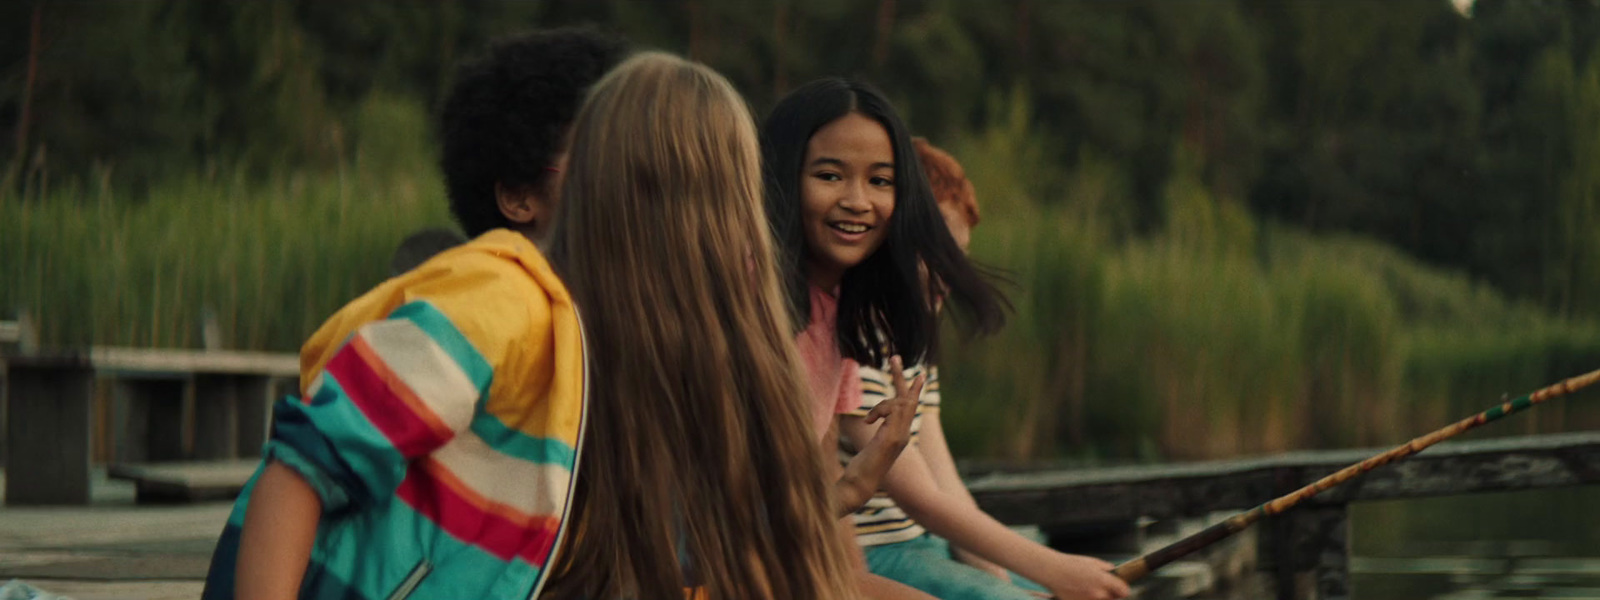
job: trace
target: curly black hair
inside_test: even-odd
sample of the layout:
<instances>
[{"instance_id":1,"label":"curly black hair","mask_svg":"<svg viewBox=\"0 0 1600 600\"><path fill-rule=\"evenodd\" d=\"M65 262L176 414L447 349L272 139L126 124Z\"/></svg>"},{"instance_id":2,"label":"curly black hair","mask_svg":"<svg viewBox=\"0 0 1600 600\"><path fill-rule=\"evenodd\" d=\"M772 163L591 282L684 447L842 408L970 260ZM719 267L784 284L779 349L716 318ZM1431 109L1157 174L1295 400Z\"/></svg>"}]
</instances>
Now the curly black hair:
<instances>
[{"instance_id":1,"label":"curly black hair","mask_svg":"<svg viewBox=\"0 0 1600 600\"><path fill-rule=\"evenodd\" d=\"M551 173L546 169L563 147L565 134L590 87L628 54L626 44L618 37L589 28L564 28L530 33L495 41L485 55L459 64L441 113L438 132L442 148L441 167L444 174L451 211L468 236L474 237L494 228L510 225L496 204L495 185L540 187Z\"/></svg>"}]
</instances>

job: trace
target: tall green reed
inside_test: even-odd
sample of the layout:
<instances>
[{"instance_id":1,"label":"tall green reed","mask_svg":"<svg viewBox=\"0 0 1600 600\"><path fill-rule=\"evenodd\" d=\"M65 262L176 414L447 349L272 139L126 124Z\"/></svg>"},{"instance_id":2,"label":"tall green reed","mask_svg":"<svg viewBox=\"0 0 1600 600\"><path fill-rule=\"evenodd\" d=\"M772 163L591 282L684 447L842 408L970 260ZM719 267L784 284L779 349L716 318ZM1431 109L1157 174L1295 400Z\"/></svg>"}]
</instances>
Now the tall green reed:
<instances>
[{"instance_id":1,"label":"tall green reed","mask_svg":"<svg viewBox=\"0 0 1600 600\"><path fill-rule=\"evenodd\" d=\"M425 149L426 131L421 109L404 103L368 104L358 117L366 136L350 165L318 173L290 172L262 179L236 169L220 169L158 184L142 197L122 197L109 187L59 186L40 198L6 197L0 208L0 309L30 311L45 346L74 347L98 344L168 347L198 347L201 320L206 311L214 311L226 344L234 348L291 351L334 309L387 277L387 259L399 240L416 228L450 223L441 184Z\"/></svg>"},{"instance_id":2,"label":"tall green reed","mask_svg":"<svg viewBox=\"0 0 1600 600\"><path fill-rule=\"evenodd\" d=\"M978 190L985 220L973 233L973 255L1008 272L1015 283L1016 318L995 338L948 344L943 359L946 425L958 454L1019 458L1074 456L1096 460L1196 459L1296 449L1390 444L1480 409L1506 392L1518 392L1600 365L1600 327L1515 303L1462 275L1430 267L1378 241L1344 236L1315 235L1255 219L1236 199L1214 196L1186 156L1178 155L1176 172L1166 189L1164 227L1138 236L1127 230L1128 183L1115 166L1085 155L1066 173L1042 161L1015 106L989 129L951 144ZM1600 410L1579 400L1479 436L1571 429L1600 425ZM1035 173L1052 173L1057 186L1039 187Z\"/></svg>"},{"instance_id":3,"label":"tall green reed","mask_svg":"<svg viewBox=\"0 0 1600 600\"><path fill-rule=\"evenodd\" d=\"M992 126L946 144L965 164L979 194L985 219L973 234L973 256L1006 272L1017 309L1011 324L994 338L962 341L951 335L942 359L947 430L958 455L1018 458L1075 457L1097 460L1203 458L1291 449L1391 443L1485 406L1504 392L1517 393L1600 364L1600 326L1516 303L1461 274L1434 269L1377 240L1314 234L1256 220L1235 199L1213 195L1184 156L1166 190L1164 227L1137 235L1129 229L1129 182L1117 165L1085 153L1069 169L1052 164L1023 104L999 101ZM330 312L387 277L388 255L409 231L450 222L420 107L376 94L356 114L354 151L336 168L262 178L240 169L217 168L158 184L142 197L124 196L100 179L0 196L0 311L27 309L48 346L122 345L196 348L203 313L214 311L228 347L292 352ZM1600 427L1600 410L1578 397L1477 435Z\"/></svg>"}]
</instances>

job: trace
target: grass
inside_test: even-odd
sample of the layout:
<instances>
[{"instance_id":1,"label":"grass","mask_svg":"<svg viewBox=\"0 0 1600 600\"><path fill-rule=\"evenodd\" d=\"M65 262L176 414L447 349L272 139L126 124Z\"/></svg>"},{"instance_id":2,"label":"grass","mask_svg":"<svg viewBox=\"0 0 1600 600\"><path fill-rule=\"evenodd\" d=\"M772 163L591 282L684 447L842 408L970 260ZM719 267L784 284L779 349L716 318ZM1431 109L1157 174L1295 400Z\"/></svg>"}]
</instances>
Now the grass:
<instances>
[{"instance_id":1,"label":"grass","mask_svg":"<svg viewBox=\"0 0 1600 600\"><path fill-rule=\"evenodd\" d=\"M294 351L308 334L339 306L387 277L389 255L402 237L421 227L450 223L441 184L425 153L414 142L404 157L391 151L409 138L426 139L420 110L393 103L366 106L361 113L371 134L350 165L319 173L296 172L263 179L232 171L191 176L157 185L142 197L124 197L103 184L57 186L44 197L0 196L0 309L31 311L46 346L71 347L94 343L162 347L198 347L201 316L214 311L228 347ZM368 144L387 149L383 152L365 152Z\"/></svg>"},{"instance_id":2,"label":"grass","mask_svg":"<svg viewBox=\"0 0 1600 600\"><path fill-rule=\"evenodd\" d=\"M973 254L1008 273L1017 310L1009 327L993 338L945 344L946 427L957 455L1019 458L1074 457L1091 461L1207 458L1291 449L1395 443L1486 407L1504 392L1518 393L1600 365L1600 325L1561 318L1512 301L1460 274L1434 269L1374 240L1316 235L1257 221L1232 199L1212 195L1196 175L1181 173L1168 188L1165 228L1135 236L1126 228L1127 182L1116 166L1086 155L1069 171L1046 163L1042 143L1030 134L1026 106L1010 106L993 127L947 145L963 161L980 194L985 219L974 233ZM94 344L197 348L202 315L213 311L230 348L293 351L326 316L388 275L386 262L401 237L419 228L450 223L440 180L430 160L422 110L403 101L376 95L356 116L357 147L346 164L318 172L293 172L263 179L223 168L166 182L135 198L94 182L0 197L0 309L32 312L46 346L70 347ZM1600 427L1600 408L1580 400L1556 402L1485 430L1483 436Z\"/></svg>"},{"instance_id":3,"label":"grass","mask_svg":"<svg viewBox=\"0 0 1600 600\"><path fill-rule=\"evenodd\" d=\"M953 144L980 193L986 218L974 232L973 253L980 261L1006 269L1018 284L1014 321L996 337L952 346L944 358L945 424L957 455L1016 458L1067 456L1096 460L1201 459L1296 449L1386 445L1400 442L1484 409L1508 393L1515 395L1600 366L1600 323L1559 317L1507 297L1460 274L1428 266L1379 241L1346 236L1320 236L1256 220L1232 199L1213 196L1185 166L1167 189L1166 226L1151 234L1132 235L1124 227L1125 186L1115 167L1087 157L1052 190L1029 185L1032 173L1053 172L1051 165L1031 162L1023 128L1002 117L1002 131L981 133ZM1599 393L1553 403L1476 433L1472 437L1586 429L1600 426Z\"/></svg>"},{"instance_id":4,"label":"grass","mask_svg":"<svg viewBox=\"0 0 1600 600\"><path fill-rule=\"evenodd\" d=\"M144 201L120 201L111 193L97 191L86 198L56 197L37 202L6 202L0 209L0 273L8 283L0 293L0 306L25 307L33 313L44 344L61 347L101 344L170 347L197 347L202 314L213 310L230 347L294 351L305 336L337 307L386 277L389 253L404 235L424 225L449 222L443 210L434 206L439 193L436 181L292 176L274 185L258 185L236 180L191 180L159 187Z\"/></svg>"}]
</instances>

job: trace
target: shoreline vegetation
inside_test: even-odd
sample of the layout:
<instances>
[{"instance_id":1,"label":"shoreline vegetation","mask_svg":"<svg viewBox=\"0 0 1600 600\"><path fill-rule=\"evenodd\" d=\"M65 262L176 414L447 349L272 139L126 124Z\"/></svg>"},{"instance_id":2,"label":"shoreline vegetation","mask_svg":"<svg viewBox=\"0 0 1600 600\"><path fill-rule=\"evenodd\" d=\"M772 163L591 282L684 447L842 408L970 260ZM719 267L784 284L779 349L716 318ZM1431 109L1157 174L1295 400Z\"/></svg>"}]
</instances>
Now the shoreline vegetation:
<instances>
[{"instance_id":1,"label":"shoreline vegetation","mask_svg":"<svg viewBox=\"0 0 1600 600\"><path fill-rule=\"evenodd\" d=\"M46 346L200 347L202 321L214 318L225 348L292 352L329 313L385 277L395 244L417 229L450 225L429 123L454 64L502 35L530 28L595 22L645 47L676 51L726 74L760 115L789 88L821 75L857 75L886 89L913 129L959 158L974 182L983 216L971 243L975 257L1010 278L1017 314L997 337L967 341L949 335L942 360L951 450L971 459L1081 461L1085 464L1217 458L1294 449L1391 445L1478 411L1495 402L1600 365L1600 4L1506 0L1199 1L759 2L664 0L432 3L274 1L243 3L155 0L132 3L13 2L0 8L0 155L0 320L27 310ZM1599 394L1589 392L1473 433L1473 437L1600 428Z\"/></svg>"},{"instance_id":2,"label":"shoreline vegetation","mask_svg":"<svg viewBox=\"0 0 1600 600\"><path fill-rule=\"evenodd\" d=\"M1519 393L1600 364L1600 325L1513 300L1459 272L1429 266L1380 241L1347 234L1317 234L1252 216L1238 201L1210 193L1184 158L1164 193L1166 226L1135 234L1117 212L1126 201L1112 165L1088 157L1070 172L1047 164L1015 114L1003 125L944 144L968 167L985 215L973 238L973 255L1013 281L1014 320L994 338L964 341L953 335L943 354L949 433L956 453L974 458L1083 460L1087 463L1203 459L1295 449L1385 445L1479 410L1505 393ZM110 185L64 185L0 198L0 307L27 307L47 348L103 344L198 348L202 315L212 312L229 348L291 352L333 310L386 277L389 256L403 237L420 228L450 224L440 181L426 147L408 140L426 139L424 112L402 104L388 106L366 126L389 134L368 139L385 153L362 151L329 172L296 171L262 178L220 169L157 183L141 198L124 198ZM1593 393L1551 404L1475 436L1600 428L1600 407L1585 405Z\"/></svg>"}]
</instances>

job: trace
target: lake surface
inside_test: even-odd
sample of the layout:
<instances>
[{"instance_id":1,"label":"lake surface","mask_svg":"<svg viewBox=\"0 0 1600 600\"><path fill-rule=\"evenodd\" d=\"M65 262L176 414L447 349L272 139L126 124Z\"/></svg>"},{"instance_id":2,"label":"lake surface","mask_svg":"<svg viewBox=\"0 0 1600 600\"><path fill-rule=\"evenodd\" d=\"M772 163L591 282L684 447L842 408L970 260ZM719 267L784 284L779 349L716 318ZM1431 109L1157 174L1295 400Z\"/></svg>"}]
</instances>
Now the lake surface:
<instances>
[{"instance_id":1,"label":"lake surface","mask_svg":"<svg viewBox=\"0 0 1600 600\"><path fill-rule=\"evenodd\" d=\"M1600 598L1600 486L1581 487L1497 493L1415 500L1358 503L1351 506L1352 568L1352 598L1356 600L1456 600L1502 598Z\"/></svg>"}]
</instances>

